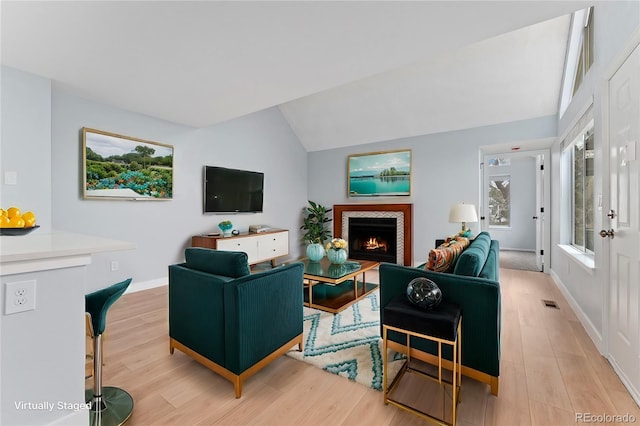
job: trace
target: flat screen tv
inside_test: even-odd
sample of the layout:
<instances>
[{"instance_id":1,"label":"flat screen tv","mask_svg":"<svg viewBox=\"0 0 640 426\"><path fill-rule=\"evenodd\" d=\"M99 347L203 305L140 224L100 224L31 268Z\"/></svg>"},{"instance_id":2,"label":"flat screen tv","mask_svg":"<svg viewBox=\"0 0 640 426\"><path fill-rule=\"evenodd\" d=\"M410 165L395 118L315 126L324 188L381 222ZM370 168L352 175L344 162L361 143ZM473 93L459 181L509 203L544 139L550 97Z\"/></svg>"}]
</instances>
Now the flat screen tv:
<instances>
[{"instance_id":1,"label":"flat screen tv","mask_svg":"<svg viewBox=\"0 0 640 426\"><path fill-rule=\"evenodd\" d=\"M208 166L204 166L204 213L254 213L263 211L263 192L264 174L260 172L241 170L220 167Z\"/></svg>"}]
</instances>

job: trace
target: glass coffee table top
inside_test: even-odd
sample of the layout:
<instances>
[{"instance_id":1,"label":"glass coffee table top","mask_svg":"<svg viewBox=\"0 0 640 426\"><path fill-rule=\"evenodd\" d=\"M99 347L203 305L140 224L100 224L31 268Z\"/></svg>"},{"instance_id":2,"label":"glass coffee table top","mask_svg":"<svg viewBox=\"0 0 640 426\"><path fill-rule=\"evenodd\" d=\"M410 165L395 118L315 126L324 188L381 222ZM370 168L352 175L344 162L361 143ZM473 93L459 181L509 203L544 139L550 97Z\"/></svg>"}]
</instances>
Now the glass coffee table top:
<instances>
[{"instance_id":1,"label":"glass coffee table top","mask_svg":"<svg viewBox=\"0 0 640 426\"><path fill-rule=\"evenodd\" d=\"M312 262L306 258L297 260L304 265L304 279L303 283L304 293L304 306L334 313L339 312L366 296L377 288L377 284L365 282L365 273L378 266L379 262L363 260L349 260L342 264L331 264L328 259L324 258L318 262Z\"/></svg>"},{"instance_id":2,"label":"glass coffee table top","mask_svg":"<svg viewBox=\"0 0 640 426\"><path fill-rule=\"evenodd\" d=\"M304 264L304 275L311 275L315 277L334 279L338 279L358 271L361 269L361 263L354 261L347 261L342 264L331 264L327 258L323 258L318 262L313 262L308 259L299 260Z\"/></svg>"}]
</instances>

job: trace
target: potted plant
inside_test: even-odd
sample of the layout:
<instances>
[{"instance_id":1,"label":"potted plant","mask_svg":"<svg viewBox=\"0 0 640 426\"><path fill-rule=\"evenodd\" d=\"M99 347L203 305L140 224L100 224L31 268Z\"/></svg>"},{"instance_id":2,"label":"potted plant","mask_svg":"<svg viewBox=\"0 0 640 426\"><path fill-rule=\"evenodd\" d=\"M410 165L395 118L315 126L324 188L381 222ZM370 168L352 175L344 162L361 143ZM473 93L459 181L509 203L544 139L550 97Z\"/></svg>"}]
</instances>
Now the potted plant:
<instances>
[{"instance_id":1,"label":"potted plant","mask_svg":"<svg viewBox=\"0 0 640 426\"><path fill-rule=\"evenodd\" d=\"M305 218L300 229L306 230L303 236L304 241L309 243L306 250L307 256L311 261L316 262L320 260L324 256L325 252L323 245L324 241L332 235L331 230L326 227L326 223L330 222L332 218L328 217L328 213L333 209L328 209L324 206L309 200L309 206L304 209Z\"/></svg>"},{"instance_id":2,"label":"potted plant","mask_svg":"<svg viewBox=\"0 0 640 426\"><path fill-rule=\"evenodd\" d=\"M218 227L222 230L223 234L224 237L228 237L232 235L231 232L233 225L231 221L229 220L224 220L218 224Z\"/></svg>"}]
</instances>

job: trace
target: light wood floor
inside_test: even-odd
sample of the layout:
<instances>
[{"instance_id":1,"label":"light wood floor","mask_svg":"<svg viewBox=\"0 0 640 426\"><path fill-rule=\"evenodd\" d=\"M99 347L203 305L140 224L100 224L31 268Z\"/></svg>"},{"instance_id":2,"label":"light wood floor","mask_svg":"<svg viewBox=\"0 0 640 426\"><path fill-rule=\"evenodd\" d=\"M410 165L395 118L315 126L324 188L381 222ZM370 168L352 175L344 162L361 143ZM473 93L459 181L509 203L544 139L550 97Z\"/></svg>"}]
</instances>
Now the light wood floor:
<instances>
[{"instance_id":1,"label":"light wood floor","mask_svg":"<svg viewBox=\"0 0 640 426\"><path fill-rule=\"evenodd\" d=\"M136 404L129 425L214 425L264 424L269 425L398 425L425 424L419 417L383 404L381 393L285 356L278 359L245 383L242 399L235 399L232 385L179 351L169 356L168 343L167 287L163 287L123 296L109 311L105 349L104 384L121 387L130 391ZM490 396L489 387L469 379L463 379L458 425L576 425L576 413L606 414L611 415L630 413L640 422L640 411L606 360L600 356L568 305L547 274L542 273L501 269L502 310L502 355L499 397ZM409 383L405 393L417 395L428 402L429 396L420 385ZM542 299L556 300L560 310L543 307Z\"/></svg>"}]
</instances>

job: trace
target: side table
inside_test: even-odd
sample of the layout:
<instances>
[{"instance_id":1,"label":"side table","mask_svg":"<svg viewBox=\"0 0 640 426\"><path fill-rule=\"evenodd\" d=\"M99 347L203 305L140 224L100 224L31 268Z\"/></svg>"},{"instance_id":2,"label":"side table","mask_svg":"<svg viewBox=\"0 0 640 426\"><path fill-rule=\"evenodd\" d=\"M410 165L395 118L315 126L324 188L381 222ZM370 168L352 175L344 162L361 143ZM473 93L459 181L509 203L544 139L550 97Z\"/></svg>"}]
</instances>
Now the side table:
<instances>
[{"instance_id":1,"label":"side table","mask_svg":"<svg viewBox=\"0 0 640 426\"><path fill-rule=\"evenodd\" d=\"M462 316L460 306L443 302L437 307L432 310L423 310L410 303L404 294L400 294L385 306L384 311L383 336L383 395L385 404L389 403L426 419L442 425L456 425L456 411L459 398L461 379L461 332ZM445 402L446 392L443 391L442 418L419 410L395 399L391 395L407 372L415 373L420 376L435 381L441 386L451 388L451 422L445 421ZM412 337L429 340L438 343L438 372L436 376L411 367L411 348L410 343ZM387 389L387 333L390 330L405 334L407 338L407 360ZM452 347L453 368L450 382L442 378L442 343Z\"/></svg>"}]
</instances>

